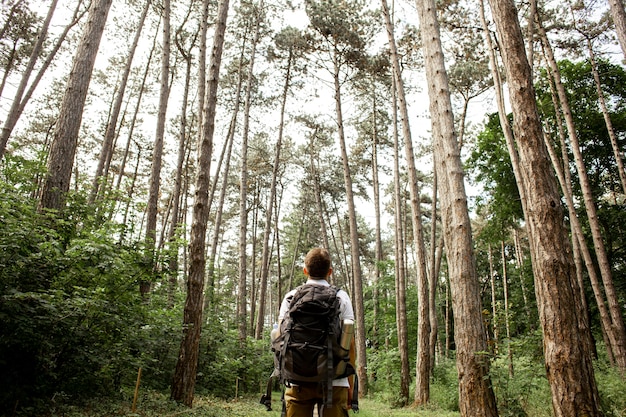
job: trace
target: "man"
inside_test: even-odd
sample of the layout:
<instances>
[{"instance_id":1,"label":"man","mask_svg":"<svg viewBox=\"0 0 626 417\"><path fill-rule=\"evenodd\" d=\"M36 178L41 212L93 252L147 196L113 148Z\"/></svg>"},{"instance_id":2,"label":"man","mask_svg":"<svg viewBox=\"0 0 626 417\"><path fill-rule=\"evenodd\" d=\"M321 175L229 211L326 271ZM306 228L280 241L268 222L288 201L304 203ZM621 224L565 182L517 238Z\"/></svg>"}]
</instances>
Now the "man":
<instances>
[{"instance_id":1,"label":"man","mask_svg":"<svg viewBox=\"0 0 626 417\"><path fill-rule=\"evenodd\" d=\"M291 384L287 384L284 397L286 412L286 417L313 417L314 406L318 404L318 409L323 407L320 417L343 417L348 415L348 404L350 384L348 378L333 379L332 407L324 407L325 392L322 386L302 386ZM321 248L314 248L309 251L305 258L303 271L307 279L306 285L330 286L328 279L332 273L331 260L328 250ZM348 294L344 290L339 290L336 295L339 300L339 318L342 322L346 319L354 320L354 314L352 304ZM279 315L279 326L289 309L291 300L296 292L295 289L287 293L281 304Z\"/></svg>"}]
</instances>

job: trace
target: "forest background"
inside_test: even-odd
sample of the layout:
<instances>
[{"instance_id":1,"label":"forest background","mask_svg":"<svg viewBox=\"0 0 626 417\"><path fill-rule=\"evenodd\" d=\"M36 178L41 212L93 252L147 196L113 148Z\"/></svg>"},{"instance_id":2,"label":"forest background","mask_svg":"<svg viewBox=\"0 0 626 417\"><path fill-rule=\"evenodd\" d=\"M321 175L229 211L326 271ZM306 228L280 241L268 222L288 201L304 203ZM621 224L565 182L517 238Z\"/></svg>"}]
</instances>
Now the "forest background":
<instances>
[{"instance_id":1,"label":"forest background","mask_svg":"<svg viewBox=\"0 0 626 417\"><path fill-rule=\"evenodd\" d=\"M411 404L440 414L533 416L564 415L626 415L626 360L624 248L626 177L622 159L626 130L626 74L623 67L626 26L622 1L513 2L509 0L371 3L358 0L284 1L65 1L5 0L0 3L0 120L3 124L0 140L0 415L57 415L75 407L84 410L133 401L139 373L145 408L168 401L207 410L219 407L206 398L232 399L261 393L273 366L268 337L283 294L303 281L302 257L313 246L329 247L334 261L333 282L351 293L357 316L358 371L361 397L401 409ZM563 272L546 273L537 243L554 238L552 260ZM545 215L537 226L538 200L558 209L555 223ZM531 110L522 118L519 90L533 93ZM536 125L543 133L537 145L526 138ZM515 58L528 64L528 75L514 68ZM503 24L506 6L516 7L513 19ZM527 180L535 165L546 177ZM525 76L535 88L517 88Z\"/></svg>"}]
</instances>

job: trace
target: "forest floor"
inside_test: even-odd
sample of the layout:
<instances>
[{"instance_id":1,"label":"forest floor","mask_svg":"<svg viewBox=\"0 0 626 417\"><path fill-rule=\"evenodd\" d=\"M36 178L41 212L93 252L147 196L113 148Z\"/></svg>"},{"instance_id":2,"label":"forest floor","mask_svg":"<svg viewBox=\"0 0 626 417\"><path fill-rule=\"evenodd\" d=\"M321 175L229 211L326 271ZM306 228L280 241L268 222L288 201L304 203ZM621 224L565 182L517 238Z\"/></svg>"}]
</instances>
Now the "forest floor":
<instances>
[{"instance_id":1,"label":"forest floor","mask_svg":"<svg viewBox=\"0 0 626 417\"><path fill-rule=\"evenodd\" d=\"M234 400L226 400L209 397L196 396L193 407L189 408L172 402L165 395L154 392L150 392L140 396L133 412L132 405L132 398L128 401L117 401L111 400L99 401L79 406L61 406L49 412L46 416L53 417L59 416L70 417L94 417L115 416L138 417L195 417L276 417L280 416L281 410L280 393L275 392L272 398L272 411L267 411L257 397L248 396ZM361 399L359 414L349 413L359 417L459 417L460 413L431 408L422 408L408 407L400 409L391 407L379 401L368 399Z\"/></svg>"}]
</instances>

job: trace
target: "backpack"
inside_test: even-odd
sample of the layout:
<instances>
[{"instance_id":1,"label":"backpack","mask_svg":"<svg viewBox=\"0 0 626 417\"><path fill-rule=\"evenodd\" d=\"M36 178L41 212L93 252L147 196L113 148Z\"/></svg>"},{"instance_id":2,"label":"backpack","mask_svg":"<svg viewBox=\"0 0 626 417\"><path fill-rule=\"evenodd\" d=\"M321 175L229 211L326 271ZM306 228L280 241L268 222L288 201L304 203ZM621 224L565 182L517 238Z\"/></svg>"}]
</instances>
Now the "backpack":
<instances>
[{"instance_id":1,"label":"backpack","mask_svg":"<svg viewBox=\"0 0 626 417\"><path fill-rule=\"evenodd\" d=\"M340 347L340 342L342 325L339 315L340 300L337 296L338 288L334 286L327 286L306 284L298 287L290 301L289 308L280 325L280 334L272 342L272 350L275 356L275 366L281 382L298 385L322 385L327 392L326 404L330 405L332 401L332 380L349 376L355 373L353 366L349 363L349 352ZM345 370L338 374L338 366L343 362L342 366Z\"/></svg>"}]
</instances>

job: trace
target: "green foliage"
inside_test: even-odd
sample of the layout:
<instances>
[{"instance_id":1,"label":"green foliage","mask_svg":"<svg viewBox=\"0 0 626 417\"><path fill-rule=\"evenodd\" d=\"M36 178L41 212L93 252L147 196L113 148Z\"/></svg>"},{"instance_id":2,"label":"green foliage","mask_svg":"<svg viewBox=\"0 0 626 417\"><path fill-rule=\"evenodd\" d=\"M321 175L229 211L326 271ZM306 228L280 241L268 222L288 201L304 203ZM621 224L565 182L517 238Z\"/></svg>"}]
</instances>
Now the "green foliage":
<instances>
[{"instance_id":1,"label":"green foliage","mask_svg":"<svg viewBox=\"0 0 626 417\"><path fill-rule=\"evenodd\" d=\"M500 119L497 113L492 113L489 117L484 129L478 136L471 154L466 163L469 171L475 181L480 183L485 189L484 197L479 197L477 201L479 212L487 213L485 215L496 227L500 228L512 225L518 220L523 218L522 206L505 138L500 125Z\"/></svg>"},{"instance_id":2,"label":"green foliage","mask_svg":"<svg viewBox=\"0 0 626 417\"><path fill-rule=\"evenodd\" d=\"M433 371L433 377L431 385L431 394L430 392L431 403L444 410L459 411L458 386L458 376L455 361L451 359L442 358Z\"/></svg>"},{"instance_id":3,"label":"green foliage","mask_svg":"<svg viewBox=\"0 0 626 417\"><path fill-rule=\"evenodd\" d=\"M536 360L530 356L516 355L513 360L514 378L509 377L508 358L504 355L493 360L491 368L491 379L497 399L500 416L521 416L538 417L543 416L547 417L551 415L551 396L550 389L542 362Z\"/></svg>"},{"instance_id":4,"label":"green foliage","mask_svg":"<svg viewBox=\"0 0 626 417\"><path fill-rule=\"evenodd\" d=\"M570 107L593 200L597 210L597 216L602 232L607 255L612 265L613 277L620 300L626 299L626 282L623 266L626 262L626 246L623 242L623 238L626 234L626 207L614 155L604 117L600 108L590 61L573 62L564 59L558 65ZM597 64L600 81L619 149L624 149L626 142L626 70L620 65L613 64L605 60L600 60ZM548 126L552 126L552 135L556 137L557 120L548 83L547 72L542 71L536 86L540 114ZM574 197L574 201L582 201L582 193L578 174L571 151L568 148ZM593 247L584 204L575 205L590 247ZM556 146L560 152L560 141L555 138ZM593 326L597 328L597 320L594 320ZM598 318L595 313L593 319Z\"/></svg>"},{"instance_id":5,"label":"green foliage","mask_svg":"<svg viewBox=\"0 0 626 417\"><path fill-rule=\"evenodd\" d=\"M367 351L368 366L368 370L371 375L369 389L373 392L377 393L377 398L384 398L386 402L395 403L398 399L392 398L395 392L396 394L400 386L400 369L401 365L399 352L397 348L393 348L388 350L380 349Z\"/></svg>"},{"instance_id":6,"label":"green foliage","mask_svg":"<svg viewBox=\"0 0 626 417\"><path fill-rule=\"evenodd\" d=\"M142 249L119 245L116 234L116 225L96 220L94 207L88 207L83 195L75 195L68 199L67 213L62 215L38 213L33 191L15 168L18 161L9 157L3 167L0 192L0 319L3 323L0 334L0 409L15 409L18 414L35 414L38 409L48 409L51 399L65 399L69 401L115 393L125 384L132 384L139 367L145 368L147 385L167 386L176 356L173 336L180 333L180 310L165 310L162 295L155 291L148 302L139 295L138 284L144 260Z\"/></svg>"},{"instance_id":7,"label":"green foliage","mask_svg":"<svg viewBox=\"0 0 626 417\"><path fill-rule=\"evenodd\" d=\"M269 339L257 340L248 338L242 349L236 328L224 331L224 326L221 320L211 320L203 330L200 360L198 371L196 391L205 394L209 393L222 398L232 398L244 392L259 392L260 387L265 387L274 365Z\"/></svg>"},{"instance_id":8,"label":"green foliage","mask_svg":"<svg viewBox=\"0 0 626 417\"><path fill-rule=\"evenodd\" d=\"M600 404L604 417L622 417L626 416L626 396L623 394L626 393L626 380L620 375L618 370L607 365L606 361L598 361L595 368L595 372L600 398Z\"/></svg>"}]
</instances>

